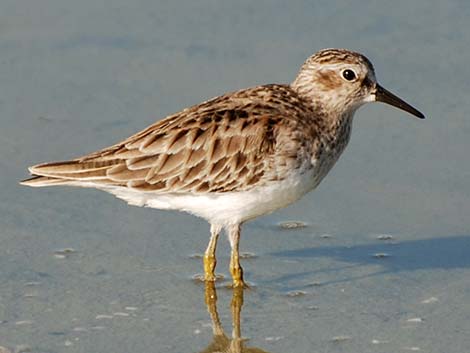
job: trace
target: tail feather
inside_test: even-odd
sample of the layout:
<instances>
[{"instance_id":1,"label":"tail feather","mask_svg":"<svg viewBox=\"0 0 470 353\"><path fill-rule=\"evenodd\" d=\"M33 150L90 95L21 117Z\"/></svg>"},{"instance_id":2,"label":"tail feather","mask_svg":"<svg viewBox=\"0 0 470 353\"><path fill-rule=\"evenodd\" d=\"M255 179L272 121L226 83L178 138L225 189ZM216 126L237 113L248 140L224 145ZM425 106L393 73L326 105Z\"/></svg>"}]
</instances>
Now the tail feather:
<instances>
[{"instance_id":1,"label":"tail feather","mask_svg":"<svg viewBox=\"0 0 470 353\"><path fill-rule=\"evenodd\" d=\"M105 170L114 165L120 162L119 160L95 161L81 162L77 160L70 160L72 161L56 162L46 163L33 166L28 169L32 174L54 176L59 176L62 174L67 174L86 173Z\"/></svg>"},{"instance_id":2,"label":"tail feather","mask_svg":"<svg viewBox=\"0 0 470 353\"><path fill-rule=\"evenodd\" d=\"M60 179L79 180L87 181L88 180L93 180L108 179L106 175L106 170L101 169L94 171L63 173L42 172L44 171L34 172L33 175L37 175L54 178Z\"/></svg>"},{"instance_id":3,"label":"tail feather","mask_svg":"<svg viewBox=\"0 0 470 353\"><path fill-rule=\"evenodd\" d=\"M23 185L32 187L36 187L51 186L64 184L67 180L48 177L40 176L33 176L33 177L20 181L20 184Z\"/></svg>"},{"instance_id":4,"label":"tail feather","mask_svg":"<svg viewBox=\"0 0 470 353\"><path fill-rule=\"evenodd\" d=\"M31 178L21 181L20 184L35 187L59 185L89 186L95 183L102 183L110 185L117 184L107 177L107 170L119 163L119 160L98 161L89 161L85 162L77 160L70 161L46 163L33 166L28 169L33 176Z\"/></svg>"}]
</instances>

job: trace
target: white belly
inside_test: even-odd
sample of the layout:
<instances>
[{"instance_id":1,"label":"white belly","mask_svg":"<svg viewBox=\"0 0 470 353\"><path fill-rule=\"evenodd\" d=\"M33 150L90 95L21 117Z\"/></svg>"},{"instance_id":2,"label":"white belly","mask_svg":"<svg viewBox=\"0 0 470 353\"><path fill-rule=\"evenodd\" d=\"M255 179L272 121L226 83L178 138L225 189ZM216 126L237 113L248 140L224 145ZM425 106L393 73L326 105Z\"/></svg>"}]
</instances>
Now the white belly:
<instances>
[{"instance_id":1,"label":"white belly","mask_svg":"<svg viewBox=\"0 0 470 353\"><path fill-rule=\"evenodd\" d=\"M106 190L125 200L130 204L161 209L184 211L203 218L212 224L226 225L237 224L274 211L293 203L315 187L318 183L313 168L302 172L292 172L290 176L281 181L276 181L265 186L252 189L248 191L206 194L174 194L144 193L125 188L111 189Z\"/></svg>"}]
</instances>

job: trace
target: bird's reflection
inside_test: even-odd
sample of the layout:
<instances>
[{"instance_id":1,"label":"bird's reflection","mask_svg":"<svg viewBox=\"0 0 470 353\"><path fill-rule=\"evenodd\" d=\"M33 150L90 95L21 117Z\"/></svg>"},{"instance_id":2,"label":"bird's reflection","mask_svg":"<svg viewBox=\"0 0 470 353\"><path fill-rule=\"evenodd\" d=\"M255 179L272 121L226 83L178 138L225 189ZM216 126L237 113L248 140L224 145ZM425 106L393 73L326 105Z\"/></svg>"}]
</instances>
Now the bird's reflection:
<instances>
[{"instance_id":1,"label":"bird's reflection","mask_svg":"<svg viewBox=\"0 0 470 353\"><path fill-rule=\"evenodd\" d=\"M241 336L241 312L244 300L244 289L240 287L233 288L232 300L230 305L232 317L232 332L231 337L227 336L225 333L220 320L217 308L217 294L214 282L206 282L205 287L205 300L212 324L213 337L212 341L201 353L257 353L268 353L268 352L258 348L245 346L246 341Z\"/></svg>"}]
</instances>

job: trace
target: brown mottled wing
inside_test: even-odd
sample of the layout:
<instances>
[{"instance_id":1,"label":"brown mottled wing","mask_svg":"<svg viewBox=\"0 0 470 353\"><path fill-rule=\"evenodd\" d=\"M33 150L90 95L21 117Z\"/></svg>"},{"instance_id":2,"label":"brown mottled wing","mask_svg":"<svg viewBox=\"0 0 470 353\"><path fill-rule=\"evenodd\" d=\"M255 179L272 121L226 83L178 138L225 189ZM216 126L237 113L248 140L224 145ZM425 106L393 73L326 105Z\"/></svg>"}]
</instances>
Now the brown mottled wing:
<instances>
[{"instance_id":1,"label":"brown mottled wing","mask_svg":"<svg viewBox=\"0 0 470 353\"><path fill-rule=\"evenodd\" d=\"M108 171L107 175L111 180L126 182L129 187L145 190L158 190L170 192L224 192L253 185L260 179L264 172L264 161L262 157L264 153L270 153L273 147L272 131L269 127L268 116L256 116L244 110L210 110L202 114L198 113L195 119L188 117L175 126L164 126L149 133L129 141L111 154L101 157L123 160Z\"/></svg>"},{"instance_id":2,"label":"brown mottled wing","mask_svg":"<svg viewBox=\"0 0 470 353\"><path fill-rule=\"evenodd\" d=\"M72 180L74 184L82 182L98 187L103 186L125 186L144 191L154 191L178 193L183 192L199 193L204 192L226 192L234 190L247 190L266 178L267 168L273 161L278 125L284 116L278 106L262 99L256 100L226 95L185 110L161 121L120 143L105 149L71 161L45 164L30 168L32 174L48 177L62 179L65 184Z\"/></svg>"}]
</instances>

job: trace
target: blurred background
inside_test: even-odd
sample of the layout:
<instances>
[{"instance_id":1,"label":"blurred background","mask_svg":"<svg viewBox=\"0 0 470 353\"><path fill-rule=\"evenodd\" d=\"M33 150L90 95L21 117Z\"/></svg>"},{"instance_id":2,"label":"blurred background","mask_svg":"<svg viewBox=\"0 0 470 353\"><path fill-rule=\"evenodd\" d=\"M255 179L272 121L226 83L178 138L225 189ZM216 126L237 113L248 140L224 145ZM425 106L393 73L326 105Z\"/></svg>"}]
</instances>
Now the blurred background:
<instances>
[{"instance_id":1,"label":"blurred background","mask_svg":"<svg viewBox=\"0 0 470 353\"><path fill-rule=\"evenodd\" d=\"M356 113L351 141L343 156L318 189L290 207L246 224L241 242L247 279L254 287L245 292L241 331L248 344L272 352L461 352L469 350L470 234L470 139L469 104L470 4L464 1L300 1L128 1L0 0L0 290L0 344L14 352L198 352L208 348L212 336L211 319L204 302L204 286L191 278L203 269L199 256L208 242L209 228L206 221L184 214L132 207L100 191L68 188L30 189L17 184L28 176L27 167L40 162L70 159L117 142L169 114L229 91L265 83L291 82L305 59L321 48L342 47L362 52L374 63L379 83L423 112L428 120L421 121L383 104L370 104ZM231 327L230 304L232 292L219 283L219 316L230 337ZM224 239L219 252L218 272L228 275L228 246ZM278 225L286 221L301 221L304 226L290 229Z\"/></svg>"}]
</instances>

